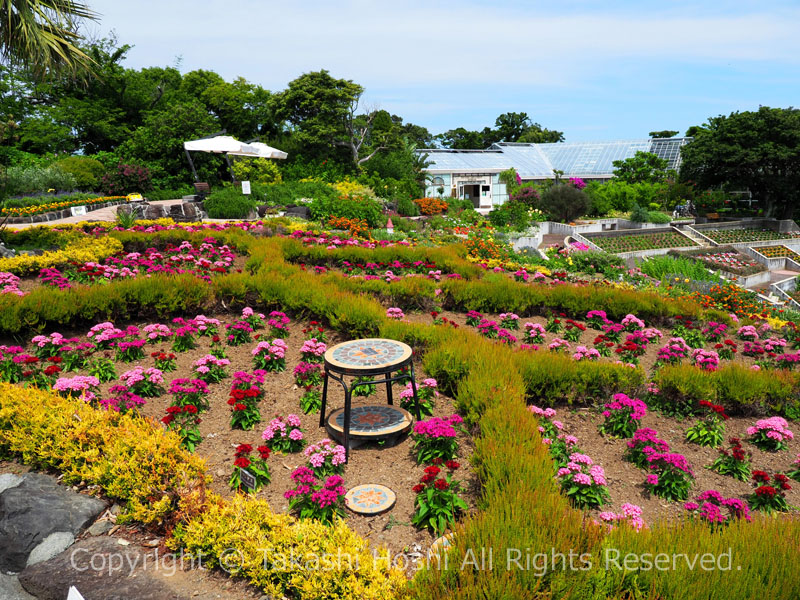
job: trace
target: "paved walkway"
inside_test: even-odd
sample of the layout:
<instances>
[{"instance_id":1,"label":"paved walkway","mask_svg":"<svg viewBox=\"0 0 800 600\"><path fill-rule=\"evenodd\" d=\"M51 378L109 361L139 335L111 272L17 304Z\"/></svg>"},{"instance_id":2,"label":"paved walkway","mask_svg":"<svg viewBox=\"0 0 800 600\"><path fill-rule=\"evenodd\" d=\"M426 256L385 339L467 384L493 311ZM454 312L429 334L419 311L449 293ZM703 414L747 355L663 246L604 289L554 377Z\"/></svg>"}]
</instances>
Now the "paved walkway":
<instances>
[{"instance_id":1,"label":"paved walkway","mask_svg":"<svg viewBox=\"0 0 800 600\"><path fill-rule=\"evenodd\" d=\"M38 223L16 224L11 224L7 226L10 228L27 228L42 225L50 225L73 224L88 221L103 221L112 222L116 220L118 205L106 207L94 211L88 212L84 215L76 216L72 216L62 219ZM182 199L171 199L173 200L153 201L149 203L153 205L161 205L167 207L182 203Z\"/></svg>"}]
</instances>

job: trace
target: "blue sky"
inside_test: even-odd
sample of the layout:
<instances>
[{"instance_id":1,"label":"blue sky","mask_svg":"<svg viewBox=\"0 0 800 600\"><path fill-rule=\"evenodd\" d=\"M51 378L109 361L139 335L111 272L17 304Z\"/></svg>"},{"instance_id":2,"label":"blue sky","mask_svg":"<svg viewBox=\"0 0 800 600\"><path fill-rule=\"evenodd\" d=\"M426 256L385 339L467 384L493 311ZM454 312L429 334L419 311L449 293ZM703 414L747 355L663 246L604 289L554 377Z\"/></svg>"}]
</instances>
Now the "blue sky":
<instances>
[{"instance_id":1,"label":"blue sky","mask_svg":"<svg viewBox=\"0 0 800 600\"><path fill-rule=\"evenodd\" d=\"M738 1L705 3L663 0L587 2L582 0L547 2L514 0L456 1L280 0L137 0L86 0L101 16L99 25L89 25L89 33L96 36L115 31L120 42L133 45L126 64L134 68L180 64L181 71L210 68L229 80L239 76L277 92L302 73L325 68L337 77L351 79L367 88L363 99L368 106L382 108L438 133L461 125L472 130L492 126L497 115L508 111L525 112L544 127L563 131L568 142L645 137L650 130L684 130L718 114L757 109L759 105L786 107L796 104L800 91L800 1Z\"/></svg>"}]
</instances>

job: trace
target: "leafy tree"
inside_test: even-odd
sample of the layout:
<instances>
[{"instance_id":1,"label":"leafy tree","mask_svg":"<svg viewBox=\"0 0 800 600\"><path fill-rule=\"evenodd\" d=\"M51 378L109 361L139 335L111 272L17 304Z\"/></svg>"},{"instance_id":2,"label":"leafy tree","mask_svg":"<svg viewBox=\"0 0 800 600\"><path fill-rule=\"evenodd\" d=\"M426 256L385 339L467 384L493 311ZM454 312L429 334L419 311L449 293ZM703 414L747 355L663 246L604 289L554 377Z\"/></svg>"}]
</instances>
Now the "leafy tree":
<instances>
[{"instance_id":1,"label":"leafy tree","mask_svg":"<svg viewBox=\"0 0 800 600\"><path fill-rule=\"evenodd\" d=\"M119 149L120 156L128 160L143 162L152 167L158 165L160 169L153 169L153 177L157 180L164 177L172 178L168 185L171 187L192 180L183 148L184 141L201 137L218 130L218 125L202 104L195 100L189 102L174 104L162 110L154 111L148 114L143 125L135 130ZM196 152L192 157L201 179L216 181L218 169L225 167L220 157Z\"/></svg>"},{"instance_id":2,"label":"leafy tree","mask_svg":"<svg viewBox=\"0 0 800 600\"><path fill-rule=\"evenodd\" d=\"M330 147L337 142L343 143L351 136L346 127L348 120L356 127L352 122L354 118L353 104L358 102L363 91L361 86L349 80L333 78L326 69L304 74L289 83L288 88L272 97L272 107L278 120L285 121L289 124L294 142L308 153L323 157L331 157Z\"/></svg>"},{"instance_id":3,"label":"leafy tree","mask_svg":"<svg viewBox=\"0 0 800 600\"><path fill-rule=\"evenodd\" d=\"M563 132L545 129L538 123L533 123L525 112L519 113L512 112L499 115L495 122L497 141L528 143L537 143L560 142L564 140Z\"/></svg>"},{"instance_id":4,"label":"leafy tree","mask_svg":"<svg viewBox=\"0 0 800 600\"><path fill-rule=\"evenodd\" d=\"M445 148L458 149L479 149L484 147L484 137L481 132L467 130L462 127L449 130L436 136L436 140Z\"/></svg>"},{"instance_id":5,"label":"leafy tree","mask_svg":"<svg viewBox=\"0 0 800 600\"><path fill-rule=\"evenodd\" d=\"M721 187L725 189L749 189L755 198L760 201L767 215L782 218L791 218L800 195L800 108L772 108L763 106L757 111L737 112L710 118L706 124L695 132L694 141L682 148L682 160L681 177L685 180L692 180L702 187Z\"/></svg>"},{"instance_id":6,"label":"leafy tree","mask_svg":"<svg viewBox=\"0 0 800 600\"><path fill-rule=\"evenodd\" d=\"M634 156L623 160L616 160L611 163L615 167L614 176L615 179L628 183L655 183L665 181L669 174L667 167L669 163L666 159L659 158L656 154L642 151L637 151Z\"/></svg>"},{"instance_id":7,"label":"leafy tree","mask_svg":"<svg viewBox=\"0 0 800 600\"><path fill-rule=\"evenodd\" d=\"M662 138L671 138L680 133L676 130L664 130L660 131L652 131L647 134L651 138L661 139Z\"/></svg>"},{"instance_id":8,"label":"leafy tree","mask_svg":"<svg viewBox=\"0 0 800 600\"><path fill-rule=\"evenodd\" d=\"M78 47L81 37L78 33L78 28L84 20L96 20L96 14L83 3L76 0L6 0L0 4L0 54L11 63L29 66L38 78L52 71L78 75L84 74L90 70L92 60Z\"/></svg>"},{"instance_id":9,"label":"leafy tree","mask_svg":"<svg viewBox=\"0 0 800 600\"><path fill-rule=\"evenodd\" d=\"M552 185L542 193L539 205L541 210L561 222L568 222L588 212L591 203L589 198L583 191L568 183L556 181L554 185Z\"/></svg>"}]
</instances>

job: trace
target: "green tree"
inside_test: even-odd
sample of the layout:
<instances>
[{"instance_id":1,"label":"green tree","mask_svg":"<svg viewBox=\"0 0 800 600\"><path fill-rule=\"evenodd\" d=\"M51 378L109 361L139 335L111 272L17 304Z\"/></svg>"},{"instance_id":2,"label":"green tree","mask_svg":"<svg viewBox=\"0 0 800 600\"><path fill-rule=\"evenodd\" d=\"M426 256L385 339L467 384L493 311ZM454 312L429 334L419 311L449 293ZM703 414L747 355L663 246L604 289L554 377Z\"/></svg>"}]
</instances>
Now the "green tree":
<instances>
[{"instance_id":1,"label":"green tree","mask_svg":"<svg viewBox=\"0 0 800 600\"><path fill-rule=\"evenodd\" d=\"M81 40L78 29L84 20L96 20L97 16L87 5L75 0L5 0L0 5L0 54L10 63L27 65L37 77L53 72L67 73L73 76L85 74L91 67L91 59L78 47Z\"/></svg>"},{"instance_id":2,"label":"green tree","mask_svg":"<svg viewBox=\"0 0 800 600\"><path fill-rule=\"evenodd\" d=\"M528 143L537 143L560 142L564 140L563 132L545 129L538 123L533 123L525 112L518 113L514 112L502 114L498 116L495 122L497 141Z\"/></svg>"},{"instance_id":3,"label":"green tree","mask_svg":"<svg viewBox=\"0 0 800 600\"><path fill-rule=\"evenodd\" d=\"M462 127L449 130L435 137L442 147L454 149L480 149L484 147L484 137L482 133L477 131L469 131Z\"/></svg>"},{"instance_id":4,"label":"green tree","mask_svg":"<svg viewBox=\"0 0 800 600\"><path fill-rule=\"evenodd\" d=\"M669 174L667 167L669 163L666 159L659 158L656 154L642 151L637 151L634 156L623 160L616 160L611 163L615 167L614 176L615 179L628 183L652 183L663 182L668 178Z\"/></svg>"},{"instance_id":5,"label":"green tree","mask_svg":"<svg viewBox=\"0 0 800 600\"><path fill-rule=\"evenodd\" d=\"M710 118L706 124L695 132L694 142L682 148L682 160L681 177L687 181L692 180L702 188L719 187L726 189L748 189L761 204L767 215L791 219L800 194L800 108L772 108L763 106L757 111L737 112Z\"/></svg>"},{"instance_id":6,"label":"green tree","mask_svg":"<svg viewBox=\"0 0 800 600\"><path fill-rule=\"evenodd\" d=\"M218 124L199 101L194 100L176 104L148 114L142 126L137 128L118 150L119 156L131 162L145 162L151 169L157 184L174 186L191 181L191 175L183 148L184 141L201 137L218 130ZM223 162L218 156L195 152L193 159L202 180L216 180L218 171L225 166Z\"/></svg>"},{"instance_id":7,"label":"green tree","mask_svg":"<svg viewBox=\"0 0 800 600\"><path fill-rule=\"evenodd\" d=\"M662 138L671 138L678 134L678 130L663 130L659 131L652 131L647 134L651 138L661 139Z\"/></svg>"},{"instance_id":8,"label":"green tree","mask_svg":"<svg viewBox=\"0 0 800 600\"><path fill-rule=\"evenodd\" d=\"M325 70L304 74L290 82L287 89L272 96L271 104L276 118L289 124L294 144L303 148L307 156L312 154L322 157L336 156L331 151L331 146L343 144L351 137L347 127L348 120L352 121L354 117L353 105L358 102L363 91L361 86L349 80L334 78Z\"/></svg>"}]
</instances>

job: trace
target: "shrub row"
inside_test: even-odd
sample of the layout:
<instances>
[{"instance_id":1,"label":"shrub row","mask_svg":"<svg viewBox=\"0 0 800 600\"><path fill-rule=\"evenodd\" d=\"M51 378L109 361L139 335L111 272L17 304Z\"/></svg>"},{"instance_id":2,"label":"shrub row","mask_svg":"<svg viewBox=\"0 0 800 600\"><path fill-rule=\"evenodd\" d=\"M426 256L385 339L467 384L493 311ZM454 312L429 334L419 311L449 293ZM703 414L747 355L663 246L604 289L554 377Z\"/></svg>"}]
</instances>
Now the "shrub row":
<instances>
[{"instance_id":1,"label":"shrub row","mask_svg":"<svg viewBox=\"0 0 800 600\"><path fill-rule=\"evenodd\" d=\"M461 245L452 245L432 247L428 246L407 246L397 245L389 247L378 247L371 249L352 246L341 247L333 253L322 246L306 246L294 239L281 240L286 261L331 267L339 266L342 260L356 264L377 263L389 263L395 260L406 263L421 261L434 264L445 273L457 273L467 279L479 278L483 272L482 268L466 260L466 249Z\"/></svg>"},{"instance_id":2,"label":"shrub row","mask_svg":"<svg viewBox=\"0 0 800 600\"><path fill-rule=\"evenodd\" d=\"M8 258L0 258L0 272L10 272L17 275L38 274L39 270L46 267L53 267L73 262L98 261L122 250L122 244L113 238L104 237L100 238L82 238L71 241L61 250L47 251L40 255L33 255L23 254Z\"/></svg>"},{"instance_id":3,"label":"shrub row","mask_svg":"<svg viewBox=\"0 0 800 600\"><path fill-rule=\"evenodd\" d=\"M687 415L697 408L699 400L708 400L724 406L729 414L750 416L771 413L780 413L792 418L800 418L800 375L794 372L775 370L753 371L744 364L730 363L713 372L703 371L690 365L666 366L658 370L652 379L659 389L656 399L666 411Z\"/></svg>"},{"instance_id":4,"label":"shrub row","mask_svg":"<svg viewBox=\"0 0 800 600\"><path fill-rule=\"evenodd\" d=\"M48 392L2 383L0 387L0 455L19 458L27 464L44 469L56 469L64 474L65 483L74 484L82 481L89 485L98 485L106 495L125 503L123 521L132 520L159 525L169 524L181 512L201 498L210 479L206 478L204 462L183 449L178 436L155 427L152 422L137 416L97 410L82 400L62 397Z\"/></svg>"}]
</instances>

